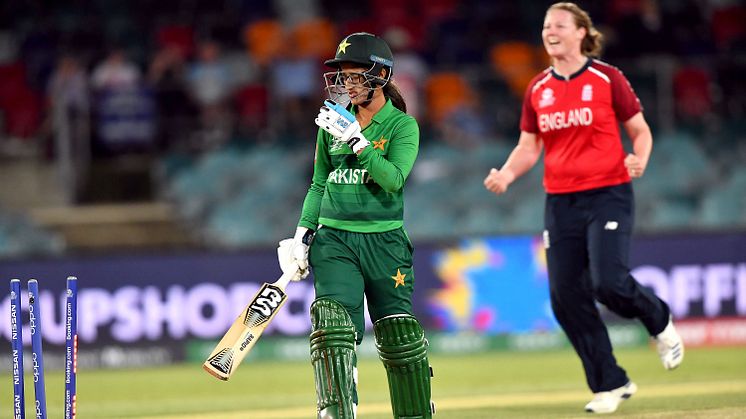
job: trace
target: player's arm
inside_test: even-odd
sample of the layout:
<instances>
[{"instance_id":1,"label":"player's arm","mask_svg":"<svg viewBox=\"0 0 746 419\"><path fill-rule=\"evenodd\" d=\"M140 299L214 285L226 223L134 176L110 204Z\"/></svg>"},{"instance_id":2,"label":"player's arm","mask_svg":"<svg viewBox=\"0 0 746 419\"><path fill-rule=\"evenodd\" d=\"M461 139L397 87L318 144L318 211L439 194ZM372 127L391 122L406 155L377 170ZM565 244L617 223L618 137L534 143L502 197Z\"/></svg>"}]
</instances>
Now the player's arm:
<instances>
[{"instance_id":1,"label":"player's arm","mask_svg":"<svg viewBox=\"0 0 746 419\"><path fill-rule=\"evenodd\" d=\"M321 203L324 193L328 176L331 169L331 161L325 139L326 135L322 129L318 129L312 181L303 203L302 211L298 226L307 228L313 230L317 228Z\"/></svg>"},{"instance_id":2,"label":"player's arm","mask_svg":"<svg viewBox=\"0 0 746 419\"><path fill-rule=\"evenodd\" d=\"M639 112L623 123L625 129L632 142L633 149L633 153L626 156L624 163L630 176L636 178L642 176L647 166L652 149L653 140L651 131L644 117L642 112Z\"/></svg>"},{"instance_id":3,"label":"player's arm","mask_svg":"<svg viewBox=\"0 0 746 419\"><path fill-rule=\"evenodd\" d=\"M607 74L611 80L612 98L612 107L617 117L622 123L632 142L633 152L626 156L624 163L629 175L634 178L642 176L647 165L652 148L652 135L649 127L643 115L640 101L630 83L621 71L615 68L610 68Z\"/></svg>"},{"instance_id":4,"label":"player's arm","mask_svg":"<svg viewBox=\"0 0 746 419\"><path fill-rule=\"evenodd\" d=\"M546 73L541 73L532 80L527 87L523 99L520 124L521 131L518 142L506 161L500 169L492 168L483 182L486 189L498 195L504 193L512 182L532 168L537 162L543 149L543 142L538 134L537 115L532 102L532 96L536 82L542 77L546 77Z\"/></svg>"},{"instance_id":5,"label":"player's arm","mask_svg":"<svg viewBox=\"0 0 746 419\"><path fill-rule=\"evenodd\" d=\"M352 151L357 154L364 168L368 171L375 182L388 192L393 192L401 189L413 165L417 154L419 142L419 129L414 119L409 119L398 128L395 136L389 140L388 158L384 158L374 150L370 142L363 134L359 123L351 113L342 106L328 99L321 108L315 121L318 126L333 136L348 144Z\"/></svg>"},{"instance_id":6,"label":"player's arm","mask_svg":"<svg viewBox=\"0 0 746 419\"><path fill-rule=\"evenodd\" d=\"M384 190L388 192L395 192L402 188L414 164L418 153L419 143L419 127L414 119L407 119L404 123L397 127L394 134L384 146L389 147L387 156L377 152L372 145L364 148L358 156L362 166L367 170L375 182Z\"/></svg>"},{"instance_id":7,"label":"player's arm","mask_svg":"<svg viewBox=\"0 0 746 419\"><path fill-rule=\"evenodd\" d=\"M318 220L321 203L324 193L328 176L332 166L327 147L327 136L323 130L319 129L317 135L312 181L303 203L300 219L293 238L281 241L278 250L278 259L283 272L293 270L293 266L297 267L299 274L293 277L293 281L303 279L309 274L308 263L309 247L318 226Z\"/></svg>"},{"instance_id":8,"label":"player's arm","mask_svg":"<svg viewBox=\"0 0 746 419\"><path fill-rule=\"evenodd\" d=\"M500 170L493 168L485 179L484 184L487 189L496 194L501 194L505 192L510 184L517 178L521 176L531 169L537 162L543 149L543 143L537 134L524 131L522 130L517 144Z\"/></svg>"}]
</instances>

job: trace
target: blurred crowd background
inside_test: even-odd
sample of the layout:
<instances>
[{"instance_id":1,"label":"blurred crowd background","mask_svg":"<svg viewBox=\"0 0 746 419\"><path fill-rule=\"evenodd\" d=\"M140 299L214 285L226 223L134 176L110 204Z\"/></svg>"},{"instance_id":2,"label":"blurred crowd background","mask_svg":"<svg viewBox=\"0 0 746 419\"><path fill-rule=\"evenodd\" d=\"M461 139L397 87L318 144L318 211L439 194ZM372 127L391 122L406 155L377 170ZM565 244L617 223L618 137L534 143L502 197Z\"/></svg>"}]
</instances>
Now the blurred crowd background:
<instances>
[{"instance_id":1,"label":"blurred crowd background","mask_svg":"<svg viewBox=\"0 0 746 419\"><path fill-rule=\"evenodd\" d=\"M363 30L384 36L395 53L394 77L422 129L420 155L406 187L405 225L414 240L449 240L472 235L534 233L542 230L543 196L540 165L517 183L500 199L483 189L482 180L489 170L502 164L518 138L521 99L528 81L549 64L539 37L545 11L552 1L457 0L79 0L52 2L38 0L1 2L0 13L0 256L8 258L128 248L201 248L234 249L270 246L293 232L311 176L316 127L313 121L323 97L323 60L332 57L342 36ZM607 40L602 59L622 69L642 101L656 143L646 176L635 182L638 232L746 229L746 24L746 7L737 0L611 0L600 2L580 1Z\"/></svg>"}]
</instances>

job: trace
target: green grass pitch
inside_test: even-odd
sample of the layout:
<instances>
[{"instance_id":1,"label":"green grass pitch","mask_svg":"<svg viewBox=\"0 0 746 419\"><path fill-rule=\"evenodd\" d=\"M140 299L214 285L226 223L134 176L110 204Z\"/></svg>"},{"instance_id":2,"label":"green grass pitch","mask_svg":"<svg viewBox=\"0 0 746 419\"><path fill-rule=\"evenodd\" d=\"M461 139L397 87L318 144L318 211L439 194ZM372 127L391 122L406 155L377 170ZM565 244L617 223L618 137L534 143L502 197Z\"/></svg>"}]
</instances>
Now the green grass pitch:
<instances>
[{"instance_id":1,"label":"green grass pitch","mask_svg":"<svg viewBox=\"0 0 746 419\"><path fill-rule=\"evenodd\" d=\"M272 419L314 418L315 409L314 383L310 366L304 362L250 362L246 361L229 382L218 381L206 373L196 364L132 370L81 370L78 374L78 410L80 418L139 418ZM549 352L502 352L467 355L432 356L431 361L436 375L433 381L433 396L438 408L437 418L552 418L587 417L582 408L591 396L585 385L579 361L571 350L557 350ZM614 417L641 418L746 418L746 347L732 348L688 349L684 363L678 370L664 371L652 347L616 350L618 360L639 387L638 393L620 407ZM378 360L367 359L360 362L360 400L359 419L391 418L385 374ZM61 371L46 374L49 418L62 417L63 380ZM0 417L10 417L12 388L10 374L4 373L0 379ZM26 381L27 417L32 417L33 394L32 377L27 372Z\"/></svg>"}]
</instances>

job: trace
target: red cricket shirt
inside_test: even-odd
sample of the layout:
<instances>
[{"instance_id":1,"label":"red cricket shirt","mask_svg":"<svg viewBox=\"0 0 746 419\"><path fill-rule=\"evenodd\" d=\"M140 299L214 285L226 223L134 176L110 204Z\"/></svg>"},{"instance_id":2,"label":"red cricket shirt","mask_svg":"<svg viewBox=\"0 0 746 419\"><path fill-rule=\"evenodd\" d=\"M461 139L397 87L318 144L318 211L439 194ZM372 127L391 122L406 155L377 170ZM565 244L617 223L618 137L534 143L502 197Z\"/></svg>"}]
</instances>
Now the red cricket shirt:
<instances>
[{"instance_id":1,"label":"red cricket shirt","mask_svg":"<svg viewBox=\"0 0 746 419\"><path fill-rule=\"evenodd\" d=\"M544 185L547 193L567 193L620 184L631 180L623 164L625 154L620 135L618 121L626 121L642 110L639 100L628 81L619 69L603 62L590 58L586 65L567 79L557 73L550 67L532 79L525 94L520 125L522 131L537 134L544 144L545 152L544 162L545 166Z\"/></svg>"}]
</instances>

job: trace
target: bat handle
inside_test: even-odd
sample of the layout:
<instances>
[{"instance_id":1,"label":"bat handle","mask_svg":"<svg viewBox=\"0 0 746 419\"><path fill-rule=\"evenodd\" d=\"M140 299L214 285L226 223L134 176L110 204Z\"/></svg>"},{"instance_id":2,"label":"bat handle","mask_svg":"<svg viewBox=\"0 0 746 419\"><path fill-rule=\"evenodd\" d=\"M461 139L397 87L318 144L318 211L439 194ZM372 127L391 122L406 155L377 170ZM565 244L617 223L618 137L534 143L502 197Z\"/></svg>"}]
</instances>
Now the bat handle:
<instances>
[{"instance_id":1,"label":"bat handle","mask_svg":"<svg viewBox=\"0 0 746 419\"><path fill-rule=\"evenodd\" d=\"M282 289L284 290L287 286L292 280L292 279L296 274L296 272L288 271L289 272L284 272L281 277L277 280L277 286Z\"/></svg>"}]
</instances>

